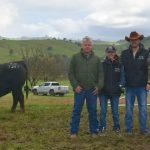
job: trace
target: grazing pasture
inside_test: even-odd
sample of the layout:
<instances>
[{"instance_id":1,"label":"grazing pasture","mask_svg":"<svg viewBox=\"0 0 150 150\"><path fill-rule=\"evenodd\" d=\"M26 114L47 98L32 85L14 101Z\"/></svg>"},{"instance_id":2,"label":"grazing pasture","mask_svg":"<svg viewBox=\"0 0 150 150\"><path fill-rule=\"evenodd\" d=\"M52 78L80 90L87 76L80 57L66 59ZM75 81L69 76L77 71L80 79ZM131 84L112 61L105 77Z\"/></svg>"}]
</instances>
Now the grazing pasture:
<instances>
[{"instance_id":1,"label":"grazing pasture","mask_svg":"<svg viewBox=\"0 0 150 150\"><path fill-rule=\"evenodd\" d=\"M85 107L84 108L81 117L81 121L79 134L77 140L71 140L69 137L69 128L70 118L72 110L73 98L71 93L63 97L55 96L56 97L48 96L35 96L31 94L29 95L29 99L25 100L26 113L20 113L18 105L17 110L14 114L10 112L10 108L12 101L11 93L7 95L0 98L0 149L3 150L142 150L150 150L150 136L140 135L138 129L138 122L137 113L138 115L137 107L135 107L134 112L134 134L131 136L125 135L124 130L124 107L120 107L121 127L121 134L115 134L112 130L112 122L110 106L108 110L107 121L107 131L105 135L92 138L88 132L88 126L87 111ZM150 110L148 106L148 114L150 114ZM99 115L99 106L98 108L98 117ZM148 120L149 118L150 115L148 115ZM150 125L150 119L149 122Z\"/></svg>"}]
</instances>

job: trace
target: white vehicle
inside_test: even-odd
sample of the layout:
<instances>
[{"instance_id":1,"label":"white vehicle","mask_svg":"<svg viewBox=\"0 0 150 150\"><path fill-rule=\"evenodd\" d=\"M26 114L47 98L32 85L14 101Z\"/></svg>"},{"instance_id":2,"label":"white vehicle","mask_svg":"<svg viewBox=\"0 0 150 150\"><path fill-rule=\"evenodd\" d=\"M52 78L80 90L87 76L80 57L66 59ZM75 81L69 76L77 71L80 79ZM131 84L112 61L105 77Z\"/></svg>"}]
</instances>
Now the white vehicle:
<instances>
[{"instance_id":1,"label":"white vehicle","mask_svg":"<svg viewBox=\"0 0 150 150\"><path fill-rule=\"evenodd\" d=\"M47 95L51 95L53 96L58 94L60 96L65 96L63 95L69 92L69 86L62 86L58 84L60 83L56 82L45 82L37 86L34 86L32 89L33 94L37 95L40 94Z\"/></svg>"}]
</instances>

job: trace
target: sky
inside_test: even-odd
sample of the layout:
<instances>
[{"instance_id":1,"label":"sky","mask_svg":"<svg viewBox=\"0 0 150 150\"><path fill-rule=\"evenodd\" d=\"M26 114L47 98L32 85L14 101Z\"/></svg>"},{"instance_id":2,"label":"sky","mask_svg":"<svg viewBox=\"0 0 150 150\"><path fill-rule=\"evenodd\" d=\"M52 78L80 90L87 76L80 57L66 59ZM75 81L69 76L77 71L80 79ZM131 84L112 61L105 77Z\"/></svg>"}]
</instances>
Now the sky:
<instances>
[{"instance_id":1,"label":"sky","mask_svg":"<svg viewBox=\"0 0 150 150\"><path fill-rule=\"evenodd\" d=\"M129 35L131 31L136 31L145 36L150 36L150 0L88 0L0 0L0 36L4 37L13 38L25 36L30 37L42 37L46 35L50 37L63 38L79 40L85 36L89 36L93 39L97 40L96 39L108 41L114 41L122 39L126 36L130 36Z\"/></svg>"}]
</instances>

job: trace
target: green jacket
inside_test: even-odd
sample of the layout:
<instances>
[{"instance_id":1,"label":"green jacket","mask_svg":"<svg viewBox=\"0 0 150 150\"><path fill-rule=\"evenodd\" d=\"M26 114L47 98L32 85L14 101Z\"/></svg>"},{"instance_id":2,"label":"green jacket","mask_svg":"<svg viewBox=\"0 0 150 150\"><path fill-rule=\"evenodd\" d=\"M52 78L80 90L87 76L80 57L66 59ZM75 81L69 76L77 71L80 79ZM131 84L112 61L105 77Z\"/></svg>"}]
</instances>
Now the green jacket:
<instances>
[{"instance_id":1,"label":"green jacket","mask_svg":"<svg viewBox=\"0 0 150 150\"><path fill-rule=\"evenodd\" d=\"M99 58L96 55L95 56L93 51L89 57L90 58L86 58L82 51L76 54L72 57L69 69L69 79L71 84L74 90L79 84L83 89L89 89L93 88L97 86L100 90L103 86L103 73L102 64Z\"/></svg>"}]
</instances>

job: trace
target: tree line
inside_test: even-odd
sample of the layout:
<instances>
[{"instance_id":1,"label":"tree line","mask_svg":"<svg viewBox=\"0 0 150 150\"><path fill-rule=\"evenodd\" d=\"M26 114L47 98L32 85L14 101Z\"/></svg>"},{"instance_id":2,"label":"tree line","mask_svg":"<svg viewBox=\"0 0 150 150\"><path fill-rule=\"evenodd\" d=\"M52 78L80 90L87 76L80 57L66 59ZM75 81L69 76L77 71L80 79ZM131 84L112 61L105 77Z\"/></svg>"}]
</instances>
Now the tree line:
<instances>
[{"instance_id":1,"label":"tree line","mask_svg":"<svg viewBox=\"0 0 150 150\"><path fill-rule=\"evenodd\" d=\"M21 55L23 59L26 63L28 67L28 79L31 87L35 85L36 85L39 80L46 81L61 79L65 79L67 78L69 65L70 59L67 55L53 55L48 52L47 51L36 48L36 49L29 48L27 49L22 49L21 51Z\"/></svg>"}]
</instances>

